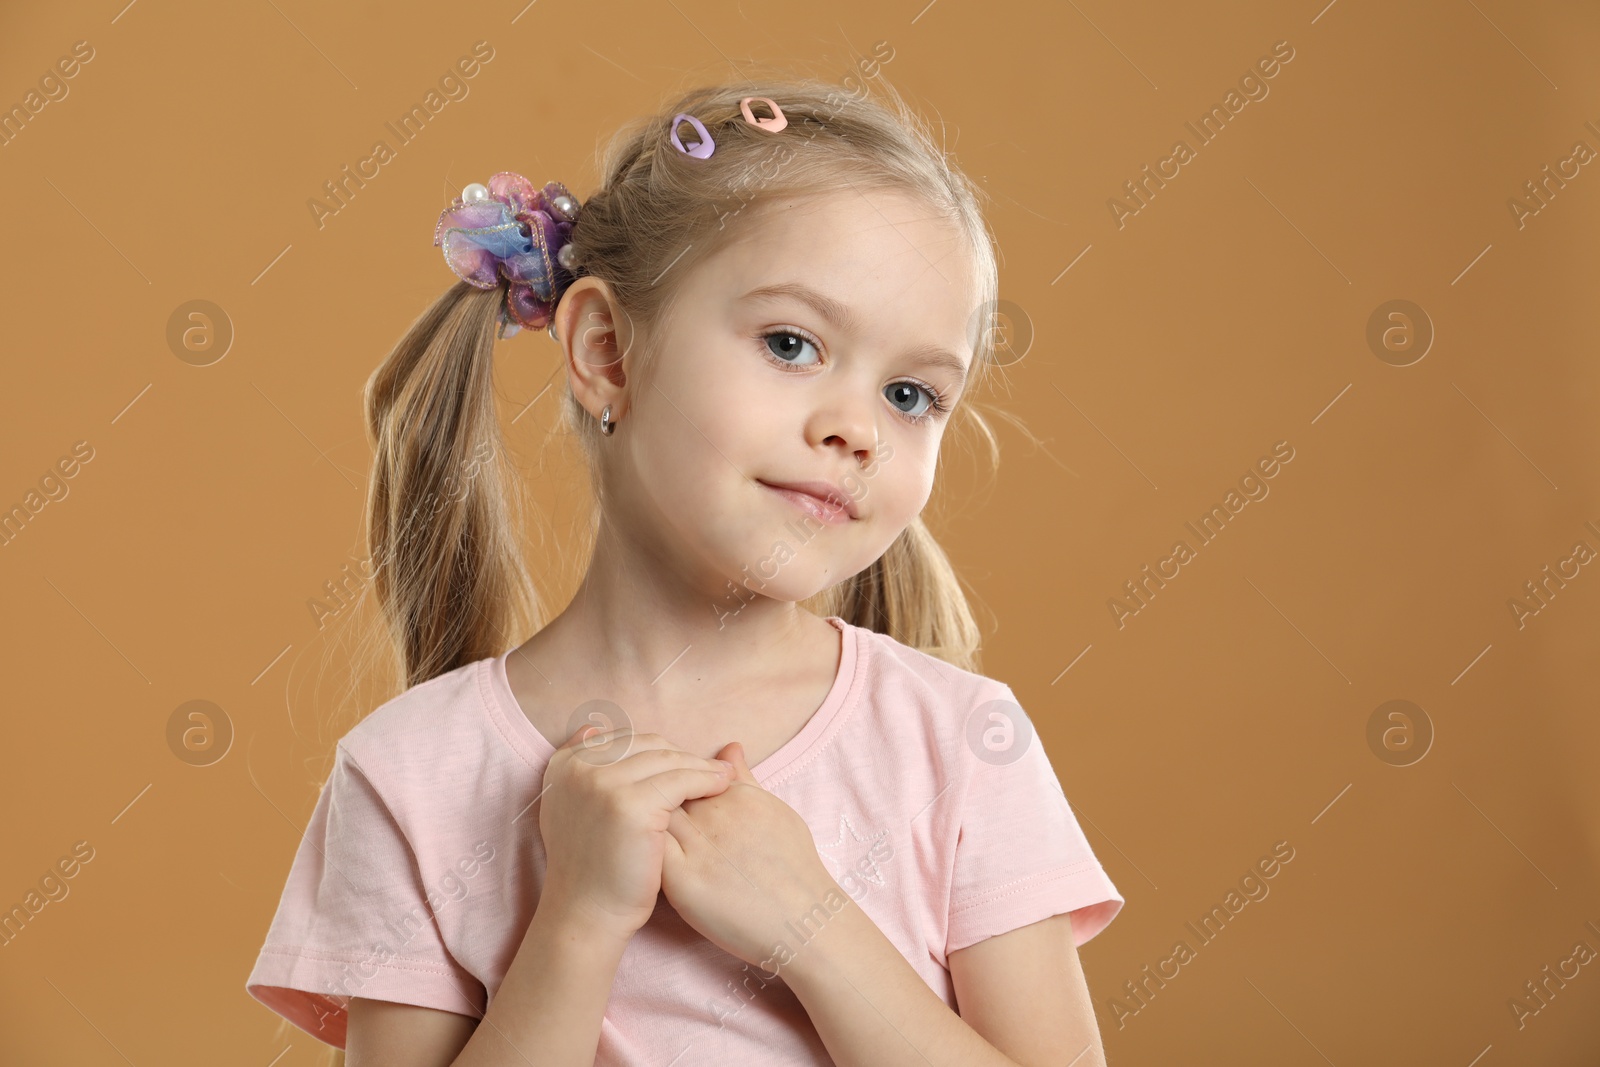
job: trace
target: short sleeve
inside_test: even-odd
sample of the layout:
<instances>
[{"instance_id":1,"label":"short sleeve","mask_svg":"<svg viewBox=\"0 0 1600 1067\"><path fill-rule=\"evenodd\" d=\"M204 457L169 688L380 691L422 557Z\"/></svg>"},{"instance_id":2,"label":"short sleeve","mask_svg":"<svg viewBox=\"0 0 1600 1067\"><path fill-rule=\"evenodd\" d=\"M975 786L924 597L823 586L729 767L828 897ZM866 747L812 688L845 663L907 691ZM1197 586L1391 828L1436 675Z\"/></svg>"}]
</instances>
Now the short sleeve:
<instances>
[{"instance_id":1,"label":"short sleeve","mask_svg":"<svg viewBox=\"0 0 1600 1067\"><path fill-rule=\"evenodd\" d=\"M1105 928L1121 909L1124 899L1100 864L1071 809L1040 740L1008 686L1001 697L975 710L962 754L972 767L961 815L954 859L945 955L985 939L1061 914L1071 913L1075 944L1081 946Z\"/></svg>"},{"instance_id":2,"label":"short sleeve","mask_svg":"<svg viewBox=\"0 0 1600 1067\"><path fill-rule=\"evenodd\" d=\"M390 809L341 741L330 777L324 785L295 856L273 921L245 988L250 995L309 1034L334 1047L345 1048L348 999L353 996L430 1007L481 1019L486 1007L485 987L451 957L429 904L416 857Z\"/></svg>"}]
</instances>

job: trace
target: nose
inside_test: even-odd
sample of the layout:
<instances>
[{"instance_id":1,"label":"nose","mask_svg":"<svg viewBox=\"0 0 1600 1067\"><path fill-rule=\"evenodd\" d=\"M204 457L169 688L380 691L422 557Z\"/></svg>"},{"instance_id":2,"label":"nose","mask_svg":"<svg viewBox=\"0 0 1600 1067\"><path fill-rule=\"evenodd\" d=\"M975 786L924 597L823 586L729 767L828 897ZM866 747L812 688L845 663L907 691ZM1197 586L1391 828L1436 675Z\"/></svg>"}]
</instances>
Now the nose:
<instances>
[{"instance_id":1,"label":"nose","mask_svg":"<svg viewBox=\"0 0 1600 1067\"><path fill-rule=\"evenodd\" d=\"M869 464L876 452L878 441L878 406L871 395L866 395L860 382L847 376L834 383L834 388L826 391L821 403L810 418L807 431L810 444L852 455L861 466Z\"/></svg>"}]
</instances>

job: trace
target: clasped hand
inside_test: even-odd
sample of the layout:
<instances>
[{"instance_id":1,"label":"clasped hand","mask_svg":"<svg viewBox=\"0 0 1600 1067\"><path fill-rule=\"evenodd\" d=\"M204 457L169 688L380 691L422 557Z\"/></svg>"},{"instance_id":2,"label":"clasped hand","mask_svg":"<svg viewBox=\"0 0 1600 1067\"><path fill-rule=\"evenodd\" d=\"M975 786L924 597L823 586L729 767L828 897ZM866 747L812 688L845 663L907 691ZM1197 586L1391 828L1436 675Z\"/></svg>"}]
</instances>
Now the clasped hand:
<instances>
[{"instance_id":1,"label":"clasped hand","mask_svg":"<svg viewBox=\"0 0 1600 1067\"><path fill-rule=\"evenodd\" d=\"M671 814L660 882L667 900L692 928L725 951L751 965L771 967L777 943L793 943L787 923L801 921L832 894L847 899L823 865L806 822L792 807L760 785L749 769L742 744L732 741L716 755L732 763L736 771L728 788L717 795L687 800Z\"/></svg>"}]
</instances>

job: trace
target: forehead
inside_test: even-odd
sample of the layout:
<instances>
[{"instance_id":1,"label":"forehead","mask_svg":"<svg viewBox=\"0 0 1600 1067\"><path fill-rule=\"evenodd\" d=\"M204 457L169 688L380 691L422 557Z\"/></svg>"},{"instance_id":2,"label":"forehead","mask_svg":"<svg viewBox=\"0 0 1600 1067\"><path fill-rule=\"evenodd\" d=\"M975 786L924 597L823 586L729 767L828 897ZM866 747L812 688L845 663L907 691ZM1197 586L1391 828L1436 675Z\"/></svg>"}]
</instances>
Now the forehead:
<instances>
[{"instance_id":1,"label":"forehead","mask_svg":"<svg viewBox=\"0 0 1600 1067\"><path fill-rule=\"evenodd\" d=\"M741 307L741 297L752 289L796 283L818 291L847 308L864 334L900 335L894 345L929 341L969 356L974 339L968 335L978 301L974 250L955 218L940 214L920 199L898 190L847 189L843 192L774 198L745 208L750 217L698 266L693 283L685 282L697 295ZM760 306L774 306L779 302L768 298Z\"/></svg>"}]
</instances>

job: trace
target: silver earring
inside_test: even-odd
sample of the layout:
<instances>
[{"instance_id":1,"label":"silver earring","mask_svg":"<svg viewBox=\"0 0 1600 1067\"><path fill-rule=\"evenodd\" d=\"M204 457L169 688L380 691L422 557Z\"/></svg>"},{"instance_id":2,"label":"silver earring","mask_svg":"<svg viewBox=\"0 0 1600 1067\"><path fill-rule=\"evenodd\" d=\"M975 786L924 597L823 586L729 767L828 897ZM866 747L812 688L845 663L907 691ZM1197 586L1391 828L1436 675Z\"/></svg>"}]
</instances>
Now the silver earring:
<instances>
[{"instance_id":1,"label":"silver earring","mask_svg":"<svg viewBox=\"0 0 1600 1067\"><path fill-rule=\"evenodd\" d=\"M603 410L600 421L602 434L608 436L614 434L616 424L611 421L611 405L607 404Z\"/></svg>"}]
</instances>

